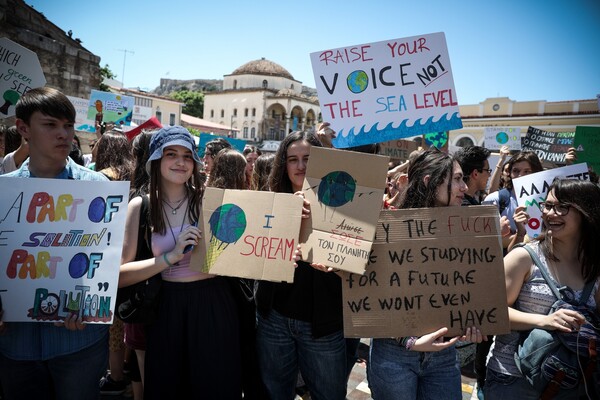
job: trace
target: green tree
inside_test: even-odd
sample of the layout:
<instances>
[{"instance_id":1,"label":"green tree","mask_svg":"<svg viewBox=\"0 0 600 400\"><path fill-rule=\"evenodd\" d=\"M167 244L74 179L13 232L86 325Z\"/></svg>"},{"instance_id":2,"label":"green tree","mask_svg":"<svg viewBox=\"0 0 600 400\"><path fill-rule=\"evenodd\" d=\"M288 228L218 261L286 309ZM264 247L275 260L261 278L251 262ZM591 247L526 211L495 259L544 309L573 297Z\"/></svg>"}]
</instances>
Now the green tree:
<instances>
[{"instance_id":1,"label":"green tree","mask_svg":"<svg viewBox=\"0 0 600 400\"><path fill-rule=\"evenodd\" d=\"M201 92L185 90L180 90L170 94L170 97L175 100L182 102L185 104L182 111L184 113L195 117L202 118L203 114L204 100L204 94Z\"/></svg>"},{"instance_id":2,"label":"green tree","mask_svg":"<svg viewBox=\"0 0 600 400\"><path fill-rule=\"evenodd\" d=\"M102 80L107 79L112 79L116 78L116 76L110 69L109 65L105 63L105 66L100 68L100 75ZM101 81L99 85L99 90L102 91L109 92L109 87Z\"/></svg>"}]
</instances>

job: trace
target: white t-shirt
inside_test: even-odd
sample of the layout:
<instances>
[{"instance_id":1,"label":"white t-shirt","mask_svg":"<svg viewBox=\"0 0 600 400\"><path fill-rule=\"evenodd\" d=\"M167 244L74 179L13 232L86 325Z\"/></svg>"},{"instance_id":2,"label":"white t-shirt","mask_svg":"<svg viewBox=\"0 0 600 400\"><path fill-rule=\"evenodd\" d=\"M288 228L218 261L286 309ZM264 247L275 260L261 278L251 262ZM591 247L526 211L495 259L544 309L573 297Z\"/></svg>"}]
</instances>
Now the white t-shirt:
<instances>
[{"instance_id":1,"label":"white t-shirt","mask_svg":"<svg viewBox=\"0 0 600 400\"><path fill-rule=\"evenodd\" d=\"M17 168L16 163L15 165L14 158L15 152L11 152L5 156L0 164L0 174L5 174L16 170Z\"/></svg>"}]
</instances>

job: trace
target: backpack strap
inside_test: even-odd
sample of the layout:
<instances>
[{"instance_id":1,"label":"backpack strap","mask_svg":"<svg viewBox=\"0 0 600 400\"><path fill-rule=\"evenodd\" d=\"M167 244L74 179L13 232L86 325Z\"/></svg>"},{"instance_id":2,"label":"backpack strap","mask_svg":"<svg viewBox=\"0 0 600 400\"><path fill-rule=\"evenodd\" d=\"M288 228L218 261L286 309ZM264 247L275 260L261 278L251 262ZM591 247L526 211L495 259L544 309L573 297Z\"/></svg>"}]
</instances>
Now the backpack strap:
<instances>
[{"instance_id":1,"label":"backpack strap","mask_svg":"<svg viewBox=\"0 0 600 400\"><path fill-rule=\"evenodd\" d=\"M552 279L550 278L549 273L545 265L541 261L537 255L529 245L521 243L514 247L522 247L527 250L535 265L537 266L546 282L550 288L555 297L559 300L564 300L562 295ZM583 290L582 295L579 301L574 305L579 305L586 304L593 290L595 282L591 281L586 283Z\"/></svg>"},{"instance_id":2,"label":"backpack strap","mask_svg":"<svg viewBox=\"0 0 600 400\"><path fill-rule=\"evenodd\" d=\"M149 220L149 198L145 195L141 195L142 201L140 212L138 234L138 244L136 254L136 260L142 260L153 257L150 245L150 240L151 234Z\"/></svg>"},{"instance_id":3,"label":"backpack strap","mask_svg":"<svg viewBox=\"0 0 600 400\"><path fill-rule=\"evenodd\" d=\"M509 190L505 188L504 188L498 191L498 198L499 202L498 206L500 215L507 208L510 203L510 200L511 194Z\"/></svg>"}]
</instances>

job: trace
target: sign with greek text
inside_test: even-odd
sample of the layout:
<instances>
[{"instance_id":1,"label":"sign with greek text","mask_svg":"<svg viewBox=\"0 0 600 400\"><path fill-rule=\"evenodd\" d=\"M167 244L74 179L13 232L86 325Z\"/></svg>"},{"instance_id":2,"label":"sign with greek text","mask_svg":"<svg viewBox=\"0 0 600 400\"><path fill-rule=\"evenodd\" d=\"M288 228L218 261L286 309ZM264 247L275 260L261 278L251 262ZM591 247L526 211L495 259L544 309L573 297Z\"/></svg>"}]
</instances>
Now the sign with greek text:
<instances>
[{"instance_id":1,"label":"sign with greek text","mask_svg":"<svg viewBox=\"0 0 600 400\"><path fill-rule=\"evenodd\" d=\"M95 125L93 120L88 119L88 111L89 99L78 98L78 97L67 96L68 100L74 105L76 111L75 130L80 131L95 132Z\"/></svg>"},{"instance_id":2,"label":"sign with greek text","mask_svg":"<svg viewBox=\"0 0 600 400\"><path fill-rule=\"evenodd\" d=\"M36 53L12 41L5 37L0 38L0 93L2 97L0 100L0 119L10 117L15 115L15 106L20 97L26 93L29 89L45 86L46 80L41 66Z\"/></svg>"},{"instance_id":3,"label":"sign with greek text","mask_svg":"<svg viewBox=\"0 0 600 400\"><path fill-rule=\"evenodd\" d=\"M441 132L462 128L454 82L444 32L320 51L311 53L311 61L323 117L338 134L333 142L335 147L343 148L420 135L431 132Z\"/></svg>"},{"instance_id":4,"label":"sign with greek text","mask_svg":"<svg viewBox=\"0 0 600 400\"><path fill-rule=\"evenodd\" d=\"M0 184L3 188L0 204L0 266L2 273L0 285L5 321L38 322L50 322L61 321L75 313L86 323L112 323L117 289L128 200L129 182L108 182L47 179L31 179L0 177Z\"/></svg>"},{"instance_id":5,"label":"sign with greek text","mask_svg":"<svg viewBox=\"0 0 600 400\"><path fill-rule=\"evenodd\" d=\"M381 143L380 150L380 154L387 156L395 160L406 161L409 157L412 152L418 149L418 145L415 141L411 140L406 140L400 139L398 140L394 140Z\"/></svg>"},{"instance_id":6,"label":"sign with greek text","mask_svg":"<svg viewBox=\"0 0 600 400\"><path fill-rule=\"evenodd\" d=\"M311 206L311 217L303 222L301 230L302 253L305 260L356 273L362 273L367 263L383 198L389 159L383 156L340 150L323 148L312 146L304 181L303 190Z\"/></svg>"},{"instance_id":7,"label":"sign with greek text","mask_svg":"<svg viewBox=\"0 0 600 400\"><path fill-rule=\"evenodd\" d=\"M508 146L509 150L521 150L521 136L519 127L488 127L484 129L484 147L491 150L500 150L502 146Z\"/></svg>"},{"instance_id":8,"label":"sign with greek text","mask_svg":"<svg viewBox=\"0 0 600 400\"><path fill-rule=\"evenodd\" d=\"M92 90L89 101L87 118L97 123L113 123L117 127L123 125L130 126L133 116L133 110L135 99L131 96L127 96L116 93L106 92L96 90Z\"/></svg>"},{"instance_id":9,"label":"sign with greek text","mask_svg":"<svg viewBox=\"0 0 600 400\"><path fill-rule=\"evenodd\" d=\"M497 207L489 206L471 206L467 207L442 207L423 209L385 210L381 212L375 239L367 268L364 275L343 273L342 277L345 337L365 337L384 338L406 336L420 336L446 327L450 330L446 336L462 335L467 327L476 326L486 335L509 333L507 302Z\"/></svg>"},{"instance_id":10,"label":"sign with greek text","mask_svg":"<svg viewBox=\"0 0 600 400\"><path fill-rule=\"evenodd\" d=\"M227 190L212 188L207 188L203 199L202 224L204 243L192 252L191 268L213 274L280 282L292 282L294 275L294 255L298 244L303 202L301 197L290 194L244 190Z\"/></svg>"},{"instance_id":11,"label":"sign with greek text","mask_svg":"<svg viewBox=\"0 0 600 400\"><path fill-rule=\"evenodd\" d=\"M535 128L530 126L522 142L522 151L534 151L542 162L547 162L559 165L564 165L567 151L570 147L574 147L575 132L550 132Z\"/></svg>"},{"instance_id":12,"label":"sign with greek text","mask_svg":"<svg viewBox=\"0 0 600 400\"><path fill-rule=\"evenodd\" d=\"M587 164L581 163L547 170L513 179L513 185L519 206L525 206L529 217L526 228L527 234L530 238L535 238L540 234L542 222L541 217L542 213L540 208L539 203L545 201L549 188L555 178L564 178L586 180L590 180Z\"/></svg>"},{"instance_id":13,"label":"sign with greek text","mask_svg":"<svg viewBox=\"0 0 600 400\"><path fill-rule=\"evenodd\" d=\"M586 162L591 169L596 173L600 173L600 127L578 126L577 125L576 130L575 138L573 146L577 152L577 162Z\"/></svg>"}]
</instances>

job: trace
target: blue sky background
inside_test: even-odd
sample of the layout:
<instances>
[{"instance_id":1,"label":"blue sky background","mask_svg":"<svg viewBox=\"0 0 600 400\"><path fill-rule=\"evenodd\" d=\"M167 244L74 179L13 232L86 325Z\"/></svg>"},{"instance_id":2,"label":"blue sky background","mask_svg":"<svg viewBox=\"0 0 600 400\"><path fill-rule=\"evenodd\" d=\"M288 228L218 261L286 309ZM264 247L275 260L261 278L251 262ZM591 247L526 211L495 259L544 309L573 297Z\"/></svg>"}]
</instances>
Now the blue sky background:
<instances>
[{"instance_id":1,"label":"blue sky background","mask_svg":"<svg viewBox=\"0 0 600 400\"><path fill-rule=\"evenodd\" d=\"M431 0L421 1L345 0L265 1L105 0L101 2L78 0L24 0L63 30L73 30L73 37L80 38L84 47L101 58L101 66L108 64L120 81L123 77L124 48L136 54L127 53L124 74L125 86L151 90L158 86L161 78L182 79L220 79L246 62L264 57L281 65L306 86L315 87L309 54L319 50L445 31L459 104L477 104L489 97L504 96L519 101L545 100L550 101L592 99L600 92L600 0L553 0L455 1Z\"/></svg>"}]
</instances>

